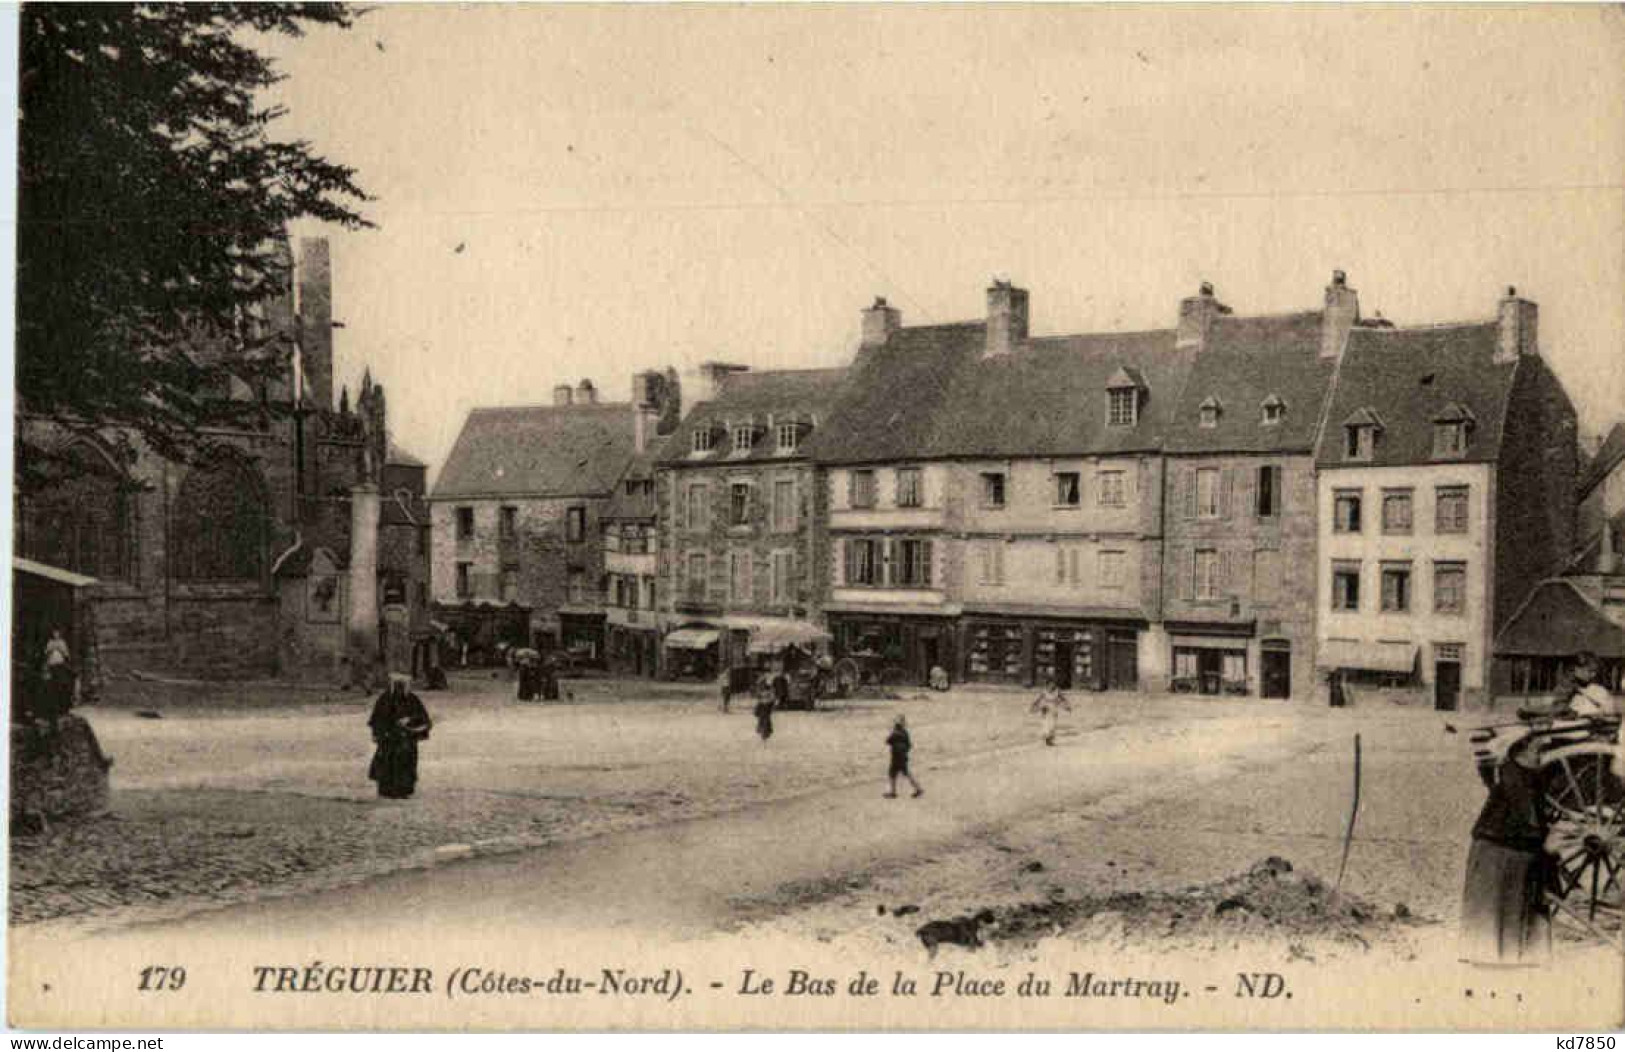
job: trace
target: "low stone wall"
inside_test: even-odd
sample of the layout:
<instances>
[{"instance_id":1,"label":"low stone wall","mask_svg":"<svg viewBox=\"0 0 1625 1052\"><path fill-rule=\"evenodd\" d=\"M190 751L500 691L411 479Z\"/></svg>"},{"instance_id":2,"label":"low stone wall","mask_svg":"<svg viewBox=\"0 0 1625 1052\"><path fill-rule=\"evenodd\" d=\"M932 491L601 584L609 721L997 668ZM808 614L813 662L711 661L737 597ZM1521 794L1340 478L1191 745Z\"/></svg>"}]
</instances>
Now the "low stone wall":
<instances>
[{"instance_id":1,"label":"low stone wall","mask_svg":"<svg viewBox=\"0 0 1625 1052\"><path fill-rule=\"evenodd\" d=\"M11 822L14 831L29 831L57 821L68 821L105 811L108 802L110 761L105 757L89 724L80 717L69 715L59 720L55 728L39 725L13 725L11 729Z\"/></svg>"}]
</instances>

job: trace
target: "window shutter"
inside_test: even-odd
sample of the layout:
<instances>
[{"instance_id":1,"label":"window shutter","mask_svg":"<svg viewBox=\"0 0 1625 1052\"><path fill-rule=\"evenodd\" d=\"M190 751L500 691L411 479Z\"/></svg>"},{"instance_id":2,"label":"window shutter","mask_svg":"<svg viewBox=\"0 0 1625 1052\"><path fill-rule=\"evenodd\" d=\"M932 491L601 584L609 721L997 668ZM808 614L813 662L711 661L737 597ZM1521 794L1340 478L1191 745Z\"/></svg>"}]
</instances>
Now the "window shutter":
<instances>
[{"instance_id":1,"label":"window shutter","mask_svg":"<svg viewBox=\"0 0 1625 1052\"><path fill-rule=\"evenodd\" d=\"M932 584L933 574L933 541L926 540L921 543L921 556L922 562L921 575L919 583L928 586Z\"/></svg>"},{"instance_id":2,"label":"window shutter","mask_svg":"<svg viewBox=\"0 0 1625 1052\"><path fill-rule=\"evenodd\" d=\"M1180 553L1178 558L1179 586L1179 597L1187 602L1195 599L1195 549L1188 549Z\"/></svg>"},{"instance_id":3,"label":"window shutter","mask_svg":"<svg viewBox=\"0 0 1625 1052\"><path fill-rule=\"evenodd\" d=\"M1195 468L1185 468L1180 471L1179 475L1184 491L1184 517L1188 519L1195 519L1197 515L1197 496L1196 473Z\"/></svg>"},{"instance_id":4,"label":"window shutter","mask_svg":"<svg viewBox=\"0 0 1625 1052\"><path fill-rule=\"evenodd\" d=\"M1065 584L1067 571L1066 560L1066 552L1064 548L1058 545L1055 550L1056 560L1056 584Z\"/></svg>"},{"instance_id":5,"label":"window shutter","mask_svg":"<svg viewBox=\"0 0 1625 1052\"><path fill-rule=\"evenodd\" d=\"M1234 553L1228 550L1219 552L1219 563L1218 572L1219 578L1217 591L1220 596L1227 596L1233 592L1235 581Z\"/></svg>"},{"instance_id":6,"label":"window shutter","mask_svg":"<svg viewBox=\"0 0 1625 1052\"><path fill-rule=\"evenodd\" d=\"M840 547L842 562L841 580L846 584L850 585L854 583L854 541L849 538L843 540Z\"/></svg>"},{"instance_id":7,"label":"window shutter","mask_svg":"<svg viewBox=\"0 0 1625 1052\"><path fill-rule=\"evenodd\" d=\"M1234 493L1234 469L1230 467L1223 467L1220 472L1219 480L1218 509L1220 518L1227 518L1231 517L1232 500Z\"/></svg>"}]
</instances>

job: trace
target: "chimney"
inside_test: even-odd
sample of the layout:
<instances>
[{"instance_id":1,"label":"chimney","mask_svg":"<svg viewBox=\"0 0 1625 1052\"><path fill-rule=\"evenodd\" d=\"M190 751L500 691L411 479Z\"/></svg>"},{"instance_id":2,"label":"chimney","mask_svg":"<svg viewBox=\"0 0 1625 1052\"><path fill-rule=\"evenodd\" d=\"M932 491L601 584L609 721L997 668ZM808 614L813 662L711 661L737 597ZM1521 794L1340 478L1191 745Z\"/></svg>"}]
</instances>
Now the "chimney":
<instances>
[{"instance_id":1,"label":"chimney","mask_svg":"<svg viewBox=\"0 0 1625 1052\"><path fill-rule=\"evenodd\" d=\"M1029 293L1007 281L995 279L987 291L987 310L985 358L1006 355L1028 339L1029 305Z\"/></svg>"},{"instance_id":2,"label":"chimney","mask_svg":"<svg viewBox=\"0 0 1625 1052\"><path fill-rule=\"evenodd\" d=\"M560 407L572 405L574 392L572 387L567 384L559 384L553 390L553 404Z\"/></svg>"},{"instance_id":3,"label":"chimney","mask_svg":"<svg viewBox=\"0 0 1625 1052\"><path fill-rule=\"evenodd\" d=\"M1332 272L1331 282L1325 289L1324 304L1321 326L1321 340L1319 358L1339 360L1346 345L1349 332L1360 319L1357 291L1347 285L1345 272L1339 269Z\"/></svg>"},{"instance_id":4,"label":"chimney","mask_svg":"<svg viewBox=\"0 0 1625 1052\"><path fill-rule=\"evenodd\" d=\"M1536 303L1519 297L1515 288L1509 286L1505 297L1500 301L1498 318L1499 332L1498 347L1493 361L1499 364L1515 361L1519 356L1526 355L1535 356L1539 354L1537 337L1538 307Z\"/></svg>"},{"instance_id":5,"label":"chimney","mask_svg":"<svg viewBox=\"0 0 1625 1052\"><path fill-rule=\"evenodd\" d=\"M1214 317L1231 313L1231 309L1216 299L1213 284L1203 281L1197 296L1184 298L1180 304L1176 341L1176 349L1199 349L1204 346Z\"/></svg>"},{"instance_id":6,"label":"chimney","mask_svg":"<svg viewBox=\"0 0 1625 1052\"><path fill-rule=\"evenodd\" d=\"M689 379L683 382L692 388L692 405L714 400L722 393L729 376L736 373L748 371L748 366L717 361L709 361L700 364Z\"/></svg>"},{"instance_id":7,"label":"chimney","mask_svg":"<svg viewBox=\"0 0 1625 1052\"><path fill-rule=\"evenodd\" d=\"M332 309L331 266L328 241L324 238L302 238L300 245L300 257L298 270L299 326L306 403L315 408L328 411L334 407L332 387L334 367Z\"/></svg>"},{"instance_id":8,"label":"chimney","mask_svg":"<svg viewBox=\"0 0 1625 1052\"><path fill-rule=\"evenodd\" d=\"M901 312L895 308L890 307L884 297L876 297L873 306L862 311L862 332L860 348L870 348L882 346L889 340L890 336L901 328Z\"/></svg>"},{"instance_id":9,"label":"chimney","mask_svg":"<svg viewBox=\"0 0 1625 1052\"><path fill-rule=\"evenodd\" d=\"M632 400L634 419L634 438L635 452L640 454L647 452L658 434L664 396L665 378L658 371L645 371L634 374L632 381Z\"/></svg>"},{"instance_id":10,"label":"chimney","mask_svg":"<svg viewBox=\"0 0 1625 1052\"><path fill-rule=\"evenodd\" d=\"M597 401L597 391L591 380L583 378L578 384L576 396L576 403L582 405L595 405Z\"/></svg>"}]
</instances>

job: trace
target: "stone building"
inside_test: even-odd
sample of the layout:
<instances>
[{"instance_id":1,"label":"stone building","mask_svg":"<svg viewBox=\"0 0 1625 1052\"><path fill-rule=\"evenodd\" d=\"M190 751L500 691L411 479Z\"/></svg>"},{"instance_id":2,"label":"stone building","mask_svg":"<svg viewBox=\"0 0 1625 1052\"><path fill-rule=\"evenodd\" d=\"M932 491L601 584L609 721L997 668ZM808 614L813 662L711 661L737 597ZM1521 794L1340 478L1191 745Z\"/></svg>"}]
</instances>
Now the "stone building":
<instances>
[{"instance_id":1,"label":"stone building","mask_svg":"<svg viewBox=\"0 0 1625 1052\"><path fill-rule=\"evenodd\" d=\"M656 617L658 597L658 540L653 459L646 452L635 458L603 512L608 667L619 674L652 677L658 673L660 638Z\"/></svg>"},{"instance_id":2,"label":"stone building","mask_svg":"<svg viewBox=\"0 0 1625 1052\"><path fill-rule=\"evenodd\" d=\"M1172 330L1031 338L1028 292L998 281L989 290L985 321L908 329L884 303L866 313L865 336L850 391L810 449L829 479L831 542L828 614L838 653L877 651L906 678L921 682L935 664L959 679L1031 684L1053 676L1060 684L1106 690L1167 686L1167 642L1161 628L1162 443L1192 360Z\"/></svg>"},{"instance_id":3,"label":"stone building","mask_svg":"<svg viewBox=\"0 0 1625 1052\"><path fill-rule=\"evenodd\" d=\"M383 388L369 382L355 407L334 403L331 270L326 240L304 239L285 294L268 303L259 321L284 341L288 372L256 390L238 381L217 395L241 404L240 425L208 433L225 451L211 461L188 466L168 460L137 444L133 459L120 458L108 431L82 422L25 418L22 424L79 465L74 475L45 490L20 496L14 521L16 549L24 557L95 579L87 588L96 661L105 672L176 671L199 675L315 677L336 682L373 680L383 667L376 577L378 484L385 453L387 418Z\"/></svg>"},{"instance_id":4,"label":"stone building","mask_svg":"<svg viewBox=\"0 0 1625 1052\"><path fill-rule=\"evenodd\" d=\"M479 655L492 658L500 644L567 650L583 663L600 666L607 660L605 514L640 452L645 452L676 414L680 394L662 373L634 377L635 401L601 402L591 381L556 387L552 405L482 408L471 411L428 500L431 520L431 593L436 615Z\"/></svg>"},{"instance_id":5,"label":"stone building","mask_svg":"<svg viewBox=\"0 0 1625 1052\"><path fill-rule=\"evenodd\" d=\"M1312 695L1315 640L1315 587L1312 573L1292 571L1314 565L1317 538L1314 457L1321 420L1341 349L1358 312L1355 294L1338 271L1327 289L1325 310L1263 317L1239 317L1219 303L1208 286L1181 306L1179 341L1195 352L1195 362L1176 409L1165 446L1167 490L1165 528L1163 605L1173 688L1179 692L1306 698Z\"/></svg>"},{"instance_id":6,"label":"stone building","mask_svg":"<svg viewBox=\"0 0 1625 1052\"><path fill-rule=\"evenodd\" d=\"M667 674L713 675L718 668L749 664L752 654L793 642L813 642L824 634L817 621L823 560L824 491L802 447L821 428L846 372L842 369L749 372L742 367L710 362L683 385L696 401L656 458L656 494L660 527L660 570L657 596L663 628L661 661Z\"/></svg>"},{"instance_id":7,"label":"stone building","mask_svg":"<svg viewBox=\"0 0 1625 1052\"><path fill-rule=\"evenodd\" d=\"M1572 404L1539 353L1536 305L1509 291L1495 321L1402 328L1350 327L1317 451L1319 536L1317 660L1334 703L1345 690L1424 690L1441 710L1477 703L1508 684L1491 681L1492 640L1541 579L1561 569L1573 553L1575 523L1576 425Z\"/></svg>"}]
</instances>

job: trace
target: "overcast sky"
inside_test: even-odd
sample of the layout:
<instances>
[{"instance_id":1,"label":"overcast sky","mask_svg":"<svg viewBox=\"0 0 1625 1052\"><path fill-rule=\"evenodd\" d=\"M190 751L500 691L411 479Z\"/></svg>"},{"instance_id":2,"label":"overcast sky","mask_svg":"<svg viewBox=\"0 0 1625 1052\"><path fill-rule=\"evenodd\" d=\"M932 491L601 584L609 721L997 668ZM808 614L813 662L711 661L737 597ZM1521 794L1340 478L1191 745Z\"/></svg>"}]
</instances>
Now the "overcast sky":
<instances>
[{"instance_id":1,"label":"overcast sky","mask_svg":"<svg viewBox=\"0 0 1625 1052\"><path fill-rule=\"evenodd\" d=\"M554 383L589 377L611 398L625 399L634 370L720 358L760 368L829 365L850 359L862 306L883 293L914 323L979 318L989 278L1003 275L1031 290L1034 334L1165 327L1203 279L1240 313L1316 309L1332 268L1345 268L1365 310L1407 324L1491 317L1507 284L1540 302L1542 344L1592 430L1625 413L1625 19L1616 8L1424 8L654 7L397 6L372 11L354 28L280 45L289 115L280 126L359 170L378 230L333 234L339 378L354 384L365 364L387 388L396 439L438 468L471 406L545 402Z\"/></svg>"}]
</instances>

